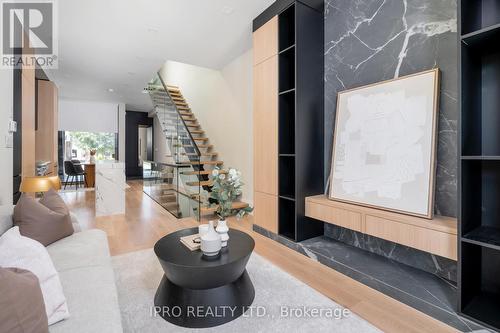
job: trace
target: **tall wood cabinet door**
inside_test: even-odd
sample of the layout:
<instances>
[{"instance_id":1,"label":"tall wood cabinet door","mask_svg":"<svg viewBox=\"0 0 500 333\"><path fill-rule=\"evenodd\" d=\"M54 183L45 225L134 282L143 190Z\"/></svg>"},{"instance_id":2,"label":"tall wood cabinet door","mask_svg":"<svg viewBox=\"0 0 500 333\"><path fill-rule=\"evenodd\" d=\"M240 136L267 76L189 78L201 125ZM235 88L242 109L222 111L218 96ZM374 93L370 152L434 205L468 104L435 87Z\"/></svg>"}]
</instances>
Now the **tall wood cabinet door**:
<instances>
[{"instance_id":1,"label":"tall wood cabinet door","mask_svg":"<svg viewBox=\"0 0 500 333\"><path fill-rule=\"evenodd\" d=\"M277 55L278 51L278 17L276 16L269 21L253 33L254 66L275 55Z\"/></svg>"},{"instance_id":2,"label":"tall wood cabinet door","mask_svg":"<svg viewBox=\"0 0 500 333\"><path fill-rule=\"evenodd\" d=\"M57 94L57 88L54 83L49 81L39 80L37 85L38 91L38 108L38 124L36 132L36 161L47 161L51 163L49 172L54 172L57 166L57 130L58 122L57 105L58 101Z\"/></svg>"},{"instance_id":3,"label":"tall wood cabinet door","mask_svg":"<svg viewBox=\"0 0 500 333\"><path fill-rule=\"evenodd\" d=\"M259 64L254 67L254 190L260 192L274 195L278 194L278 185L277 181L278 171L278 91L277 68L278 64L277 55Z\"/></svg>"},{"instance_id":4,"label":"tall wood cabinet door","mask_svg":"<svg viewBox=\"0 0 500 333\"><path fill-rule=\"evenodd\" d=\"M276 196L263 193L259 192L255 192L254 195L254 223L259 226L271 232L278 233L278 197Z\"/></svg>"},{"instance_id":5,"label":"tall wood cabinet door","mask_svg":"<svg viewBox=\"0 0 500 333\"><path fill-rule=\"evenodd\" d=\"M53 169L54 175L58 175L58 135L59 117L58 100L59 102L58 93L58 89L55 84L51 82L52 84L53 114L53 131L52 136L53 150L52 155L53 153Z\"/></svg>"},{"instance_id":6,"label":"tall wood cabinet door","mask_svg":"<svg viewBox=\"0 0 500 333\"><path fill-rule=\"evenodd\" d=\"M35 163L35 70L31 69L23 68L21 76L22 86L22 120L21 124L22 132L22 156L21 173L22 177L27 177L34 176L36 168Z\"/></svg>"}]
</instances>

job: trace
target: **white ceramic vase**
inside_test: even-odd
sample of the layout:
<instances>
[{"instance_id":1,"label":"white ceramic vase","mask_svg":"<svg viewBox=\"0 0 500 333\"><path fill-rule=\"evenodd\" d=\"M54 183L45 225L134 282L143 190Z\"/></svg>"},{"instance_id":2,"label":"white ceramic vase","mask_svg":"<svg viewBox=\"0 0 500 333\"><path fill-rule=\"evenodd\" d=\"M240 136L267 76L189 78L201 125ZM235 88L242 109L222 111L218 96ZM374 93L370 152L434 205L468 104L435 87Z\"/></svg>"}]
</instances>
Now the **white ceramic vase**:
<instances>
[{"instance_id":1,"label":"white ceramic vase","mask_svg":"<svg viewBox=\"0 0 500 333\"><path fill-rule=\"evenodd\" d=\"M219 252L221 248L221 238L214 228L213 221L210 220L208 230L205 234L201 236L201 250L203 254L210 257L212 256L216 256Z\"/></svg>"},{"instance_id":2,"label":"white ceramic vase","mask_svg":"<svg viewBox=\"0 0 500 333\"><path fill-rule=\"evenodd\" d=\"M94 164L96 163L96 159L95 155L91 155L90 158L89 162L90 164Z\"/></svg>"},{"instance_id":3,"label":"white ceramic vase","mask_svg":"<svg viewBox=\"0 0 500 333\"><path fill-rule=\"evenodd\" d=\"M227 225L226 220L219 220L216 230L219 235L220 235L221 239L221 245L222 247L226 247L229 239L229 237L228 233L229 229Z\"/></svg>"}]
</instances>

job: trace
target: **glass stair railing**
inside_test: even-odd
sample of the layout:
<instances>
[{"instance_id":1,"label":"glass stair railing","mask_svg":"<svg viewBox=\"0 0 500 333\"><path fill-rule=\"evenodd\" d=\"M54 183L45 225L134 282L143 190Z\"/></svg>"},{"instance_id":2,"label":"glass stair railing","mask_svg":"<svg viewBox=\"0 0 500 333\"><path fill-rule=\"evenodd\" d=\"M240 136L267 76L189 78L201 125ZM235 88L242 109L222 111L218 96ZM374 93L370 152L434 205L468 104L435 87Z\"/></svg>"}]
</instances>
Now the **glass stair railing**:
<instances>
[{"instance_id":1,"label":"glass stair railing","mask_svg":"<svg viewBox=\"0 0 500 333\"><path fill-rule=\"evenodd\" d=\"M144 192L175 216L179 218L188 217L193 217L199 221L200 217L201 207L206 206L208 201L207 183L208 179L208 171L204 169L205 162L211 159L210 154L200 152L198 145L203 145L208 139L203 138L203 131L197 130L190 119L189 112L179 108L175 101L177 97L171 94L158 73L155 78L149 83L147 89L154 106L153 116L158 120L164 135L166 144L161 146L166 149L161 149L164 156L158 156L155 150L154 161L147 161L143 163Z\"/></svg>"}]
</instances>

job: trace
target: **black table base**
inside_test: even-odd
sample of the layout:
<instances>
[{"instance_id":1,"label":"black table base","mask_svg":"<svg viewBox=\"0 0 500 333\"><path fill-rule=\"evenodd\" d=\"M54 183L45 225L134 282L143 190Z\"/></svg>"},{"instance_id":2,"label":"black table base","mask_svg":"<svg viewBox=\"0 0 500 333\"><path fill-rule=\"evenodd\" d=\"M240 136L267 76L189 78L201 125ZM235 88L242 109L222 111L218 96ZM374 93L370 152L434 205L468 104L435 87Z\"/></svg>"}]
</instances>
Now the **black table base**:
<instances>
[{"instance_id":1,"label":"black table base","mask_svg":"<svg viewBox=\"0 0 500 333\"><path fill-rule=\"evenodd\" d=\"M247 310L254 300L255 292L253 285L246 270L245 270L241 276L233 282L216 288L208 289L190 289L179 286L171 282L164 276L159 286L155 296L154 302L158 314L163 318L169 322L176 325L189 328L205 328L217 326L231 321L239 317ZM203 275L198 278L203 279Z\"/></svg>"}]
</instances>

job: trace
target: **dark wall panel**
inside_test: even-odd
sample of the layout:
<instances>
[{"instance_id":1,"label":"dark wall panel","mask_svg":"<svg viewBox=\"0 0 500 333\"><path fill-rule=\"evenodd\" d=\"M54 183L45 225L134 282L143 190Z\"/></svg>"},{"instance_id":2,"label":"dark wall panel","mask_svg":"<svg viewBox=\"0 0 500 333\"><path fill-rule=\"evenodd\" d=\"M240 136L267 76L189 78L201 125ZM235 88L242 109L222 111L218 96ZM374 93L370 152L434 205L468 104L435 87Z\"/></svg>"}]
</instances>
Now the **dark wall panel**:
<instances>
[{"instance_id":1,"label":"dark wall panel","mask_svg":"<svg viewBox=\"0 0 500 333\"><path fill-rule=\"evenodd\" d=\"M435 212L440 215L457 216L457 125L458 113L457 94L458 90L457 61L457 0L414 0L410 1L390 0L358 1L325 0L325 7L325 146L325 179L327 179L330 169L337 92L344 90L402 76L437 67L441 70L441 83L439 129L437 164Z\"/></svg>"},{"instance_id":2,"label":"dark wall panel","mask_svg":"<svg viewBox=\"0 0 500 333\"><path fill-rule=\"evenodd\" d=\"M138 130L139 126L153 126L153 119L148 117L148 113L144 112L126 111L126 123L125 154L125 158L126 178L142 178L142 167L139 167L138 150Z\"/></svg>"}]
</instances>

